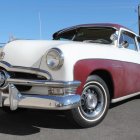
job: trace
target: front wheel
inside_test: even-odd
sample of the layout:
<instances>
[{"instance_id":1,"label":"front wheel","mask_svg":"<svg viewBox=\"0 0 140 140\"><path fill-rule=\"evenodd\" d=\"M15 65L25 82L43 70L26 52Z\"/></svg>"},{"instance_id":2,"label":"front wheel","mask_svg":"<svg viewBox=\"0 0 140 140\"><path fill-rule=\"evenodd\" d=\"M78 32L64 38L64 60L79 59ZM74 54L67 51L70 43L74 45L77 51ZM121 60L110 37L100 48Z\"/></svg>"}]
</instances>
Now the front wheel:
<instances>
[{"instance_id":1,"label":"front wheel","mask_svg":"<svg viewBox=\"0 0 140 140\"><path fill-rule=\"evenodd\" d=\"M108 88L106 84L103 79L96 75L95 75L88 77L88 78L84 87L81 97L81 103L80 107L79 107L75 109L70 110L70 113L73 119L79 126L84 127L89 127L94 126L100 123L104 118L108 110L110 102L110 98Z\"/></svg>"}]
</instances>

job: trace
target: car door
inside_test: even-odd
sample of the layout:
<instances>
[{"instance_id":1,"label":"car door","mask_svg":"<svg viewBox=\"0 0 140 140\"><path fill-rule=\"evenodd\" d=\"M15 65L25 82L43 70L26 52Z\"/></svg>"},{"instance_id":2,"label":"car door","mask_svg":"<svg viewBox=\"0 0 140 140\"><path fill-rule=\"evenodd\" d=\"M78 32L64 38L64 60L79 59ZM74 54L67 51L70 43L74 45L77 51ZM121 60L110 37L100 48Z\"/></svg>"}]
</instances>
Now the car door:
<instances>
[{"instance_id":1,"label":"car door","mask_svg":"<svg viewBox=\"0 0 140 140\"><path fill-rule=\"evenodd\" d=\"M119 41L118 45L119 45L121 51L123 51L123 53L120 53L123 55L124 61L122 62L123 68L123 73L124 73L122 77L123 83L123 95L128 95L140 91L140 55L138 46L137 39L136 35L131 32L128 30L121 30Z\"/></svg>"}]
</instances>

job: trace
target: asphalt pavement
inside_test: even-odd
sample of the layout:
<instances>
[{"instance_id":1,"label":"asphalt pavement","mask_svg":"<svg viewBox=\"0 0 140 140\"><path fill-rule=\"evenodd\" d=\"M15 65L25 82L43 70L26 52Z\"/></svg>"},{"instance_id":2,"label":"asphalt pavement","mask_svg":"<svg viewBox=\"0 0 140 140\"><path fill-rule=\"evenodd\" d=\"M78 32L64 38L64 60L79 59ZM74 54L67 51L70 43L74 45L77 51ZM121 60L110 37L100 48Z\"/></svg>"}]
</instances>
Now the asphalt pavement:
<instances>
[{"instance_id":1,"label":"asphalt pavement","mask_svg":"<svg viewBox=\"0 0 140 140\"><path fill-rule=\"evenodd\" d=\"M111 106L108 113L106 117L101 124L98 125L94 127L85 129L81 129L72 124L68 121L64 115L64 112L59 112L40 110L23 110L23 112L16 113L10 114L5 113L2 111L0 111L0 140L140 140L140 96L139 96L132 99L116 104L111 105Z\"/></svg>"}]
</instances>

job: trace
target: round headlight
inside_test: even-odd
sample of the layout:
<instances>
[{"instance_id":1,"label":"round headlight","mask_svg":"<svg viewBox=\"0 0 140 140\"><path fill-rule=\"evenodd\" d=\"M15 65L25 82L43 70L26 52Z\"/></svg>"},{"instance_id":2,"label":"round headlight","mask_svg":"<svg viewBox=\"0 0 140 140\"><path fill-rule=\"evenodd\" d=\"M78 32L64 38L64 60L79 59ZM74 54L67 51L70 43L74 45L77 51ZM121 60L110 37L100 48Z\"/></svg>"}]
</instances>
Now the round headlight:
<instances>
[{"instance_id":1,"label":"round headlight","mask_svg":"<svg viewBox=\"0 0 140 140\"><path fill-rule=\"evenodd\" d=\"M64 60L63 54L61 50L57 48L53 48L49 50L46 57L47 66L52 70L57 70L61 68L63 64Z\"/></svg>"}]
</instances>

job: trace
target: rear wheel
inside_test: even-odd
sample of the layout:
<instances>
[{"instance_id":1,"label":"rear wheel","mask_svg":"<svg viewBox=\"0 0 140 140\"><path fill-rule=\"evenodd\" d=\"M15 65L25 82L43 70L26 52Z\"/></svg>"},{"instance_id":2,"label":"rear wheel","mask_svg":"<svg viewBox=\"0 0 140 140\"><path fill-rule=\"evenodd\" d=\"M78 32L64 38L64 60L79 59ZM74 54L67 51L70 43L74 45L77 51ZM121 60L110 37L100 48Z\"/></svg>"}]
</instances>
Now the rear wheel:
<instances>
[{"instance_id":1,"label":"rear wheel","mask_svg":"<svg viewBox=\"0 0 140 140\"><path fill-rule=\"evenodd\" d=\"M81 103L80 107L79 107L75 109L70 110L70 113L73 119L76 123L82 127L89 127L94 126L100 123L104 118L108 110L110 102L110 98L108 88L106 84L103 79L96 75L95 75L88 77L88 78L84 87L81 97Z\"/></svg>"}]
</instances>

